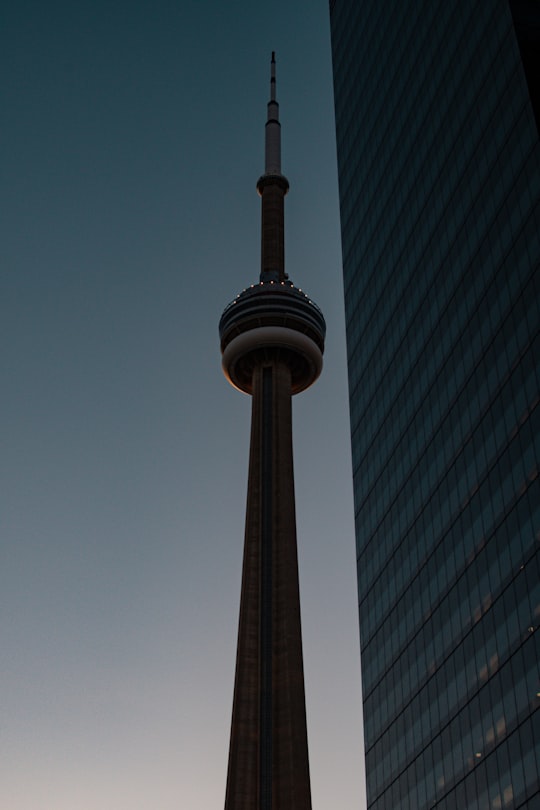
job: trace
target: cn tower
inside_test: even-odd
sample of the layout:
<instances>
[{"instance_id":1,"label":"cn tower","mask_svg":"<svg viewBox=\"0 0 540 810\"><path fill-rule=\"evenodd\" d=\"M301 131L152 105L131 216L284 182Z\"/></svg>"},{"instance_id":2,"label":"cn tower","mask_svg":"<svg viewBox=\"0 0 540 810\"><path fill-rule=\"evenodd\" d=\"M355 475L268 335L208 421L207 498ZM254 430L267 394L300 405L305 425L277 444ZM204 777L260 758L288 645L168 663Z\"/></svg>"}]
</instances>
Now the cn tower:
<instances>
[{"instance_id":1,"label":"cn tower","mask_svg":"<svg viewBox=\"0 0 540 810\"><path fill-rule=\"evenodd\" d=\"M284 199L290 185L281 171L281 141L278 104L276 100L275 56L272 52L270 95L265 136L265 171L256 184L262 205L261 269L259 281L244 289L224 310L219 326L223 370L231 385L252 397L252 417L242 583L225 810L311 810L299 594L292 445L292 396L308 388L321 373L326 323L319 308L285 274L284 251Z\"/></svg>"}]
</instances>

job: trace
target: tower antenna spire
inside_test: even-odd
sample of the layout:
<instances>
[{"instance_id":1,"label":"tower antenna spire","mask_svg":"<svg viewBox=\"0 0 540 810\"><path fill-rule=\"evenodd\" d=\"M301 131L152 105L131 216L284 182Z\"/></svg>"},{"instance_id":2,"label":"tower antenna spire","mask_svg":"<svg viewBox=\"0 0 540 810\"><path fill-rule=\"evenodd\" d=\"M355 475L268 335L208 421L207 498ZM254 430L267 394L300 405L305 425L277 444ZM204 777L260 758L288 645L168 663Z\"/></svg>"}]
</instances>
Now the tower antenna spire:
<instances>
[{"instance_id":1,"label":"tower antenna spire","mask_svg":"<svg viewBox=\"0 0 540 810\"><path fill-rule=\"evenodd\" d=\"M286 281L284 247L284 198L289 188L289 183L281 171L281 126L279 120L279 105L276 99L276 67L275 52L272 50L270 85L270 99L267 106L267 119L265 127L265 172L258 180L257 189L262 199L261 212L262 216L261 233L261 281Z\"/></svg>"},{"instance_id":2,"label":"tower antenna spire","mask_svg":"<svg viewBox=\"0 0 540 810\"><path fill-rule=\"evenodd\" d=\"M270 91L270 100L268 103L267 121L265 131L265 174L281 174L281 126L279 120L279 105L276 99L276 68L275 51L272 51L271 64Z\"/></svg>"}]
</instances>

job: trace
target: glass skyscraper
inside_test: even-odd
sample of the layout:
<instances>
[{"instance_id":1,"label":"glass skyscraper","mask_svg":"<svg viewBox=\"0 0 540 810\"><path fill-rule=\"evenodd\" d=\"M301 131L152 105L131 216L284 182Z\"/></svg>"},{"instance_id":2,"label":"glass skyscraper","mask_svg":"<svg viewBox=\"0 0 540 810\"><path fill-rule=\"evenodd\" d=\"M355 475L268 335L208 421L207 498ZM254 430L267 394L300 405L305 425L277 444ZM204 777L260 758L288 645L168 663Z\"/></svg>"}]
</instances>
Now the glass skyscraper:
<instances>
[{"instance_id":1,"label":"glass skyscraper","mask_svg":"<svg viewBox=\"0 0 540 810\"><path fill-rule=\"evenodd\" d=\"M528 2L443 0L330 0L346 315L355 505L368 802L369 810L478 810L540 807L539 641L540 607L540 335L540 159L538 93L534 72L540 50L540 4Z\"/></svg>"}]
</instances>

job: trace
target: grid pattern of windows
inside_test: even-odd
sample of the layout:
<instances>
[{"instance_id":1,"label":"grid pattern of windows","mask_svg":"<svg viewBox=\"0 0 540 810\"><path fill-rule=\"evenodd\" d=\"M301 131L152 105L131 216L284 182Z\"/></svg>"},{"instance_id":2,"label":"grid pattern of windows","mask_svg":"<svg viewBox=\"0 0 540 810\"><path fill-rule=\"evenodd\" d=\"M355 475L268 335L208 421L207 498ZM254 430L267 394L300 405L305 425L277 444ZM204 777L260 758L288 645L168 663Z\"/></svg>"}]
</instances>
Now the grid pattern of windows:
<instances>
[{"instance_id":1,"label":"grid pattern of windows","mask_svg":"<svg viewBox=\"0 0 540 810\"><path fill-rule=\"evenodd\" d=\"M362 660L368 804L370 810L527 809L540 806L540 361L540 141L512 15L507 0L471 4L456 0L330 0L346 313Z\"/></svg>"}]
</instances>

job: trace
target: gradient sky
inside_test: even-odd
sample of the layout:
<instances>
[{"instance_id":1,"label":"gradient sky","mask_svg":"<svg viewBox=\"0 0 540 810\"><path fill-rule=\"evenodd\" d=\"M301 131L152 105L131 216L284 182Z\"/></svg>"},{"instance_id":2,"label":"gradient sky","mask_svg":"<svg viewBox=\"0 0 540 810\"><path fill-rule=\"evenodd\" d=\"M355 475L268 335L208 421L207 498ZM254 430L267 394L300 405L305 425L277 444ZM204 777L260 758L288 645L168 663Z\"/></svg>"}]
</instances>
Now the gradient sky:
<instances>
[{"instance_id":1,"label":"gradient sky","mask_svg":"<svg viewBox=\"0 0 540 810\"><path fill-rule=\"evenodd\" d=\"M4 8L0 25L2 71L0 297L2 406L1 432L0 597L0 806L15 810L204 810L223 807L235 660L249 440L250 399L229 387L221 372L217 326L223 307L259 274L260 206L254 185L262 170L270 50L276 50L283 143L283 170L292 185L286 201L286 253L288 274L323 308L328 328L325 368L316 386L294 399L295 465L307 707L314 810L364 807L359 654L341 264L327 0L202 2L197 0L18 2Z\"/></svg>"}]
</instances>

